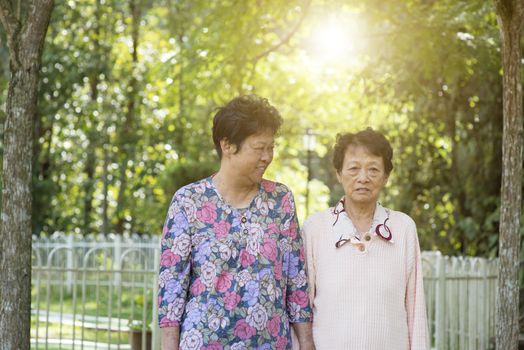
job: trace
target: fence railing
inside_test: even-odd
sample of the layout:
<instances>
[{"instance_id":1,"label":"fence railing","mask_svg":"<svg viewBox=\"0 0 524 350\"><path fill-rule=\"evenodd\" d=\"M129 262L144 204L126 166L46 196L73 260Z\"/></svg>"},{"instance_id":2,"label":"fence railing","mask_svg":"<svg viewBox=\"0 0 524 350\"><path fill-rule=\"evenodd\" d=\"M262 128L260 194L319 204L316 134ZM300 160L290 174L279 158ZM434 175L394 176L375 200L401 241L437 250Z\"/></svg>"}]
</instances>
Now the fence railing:
<instances>
[{"instance_id":1,"label":"fence railing","mask_svg":"<svg viewBox=\"0 0 524 350\"><path fill-rule=\"evenodd\" d=\"M80 236L56 234L50 237L33 237L32 300L32 323L31 327L32 349L159 349L156 302L159 258L159 236L115 235ZM460 350L488 349L490 337L494 336L495 304L497 276L497 261L480 258L443 256L438 252L423 252L422 257L430 339L433 348L440 350Z\"/></svg>"},{"instance_id":2,"label":"fence railing","mask_svg":"<svg viewBox=\"0 0 524 350\"><path fill-rule=\"evenodd\" d=\"M156 327L157 310L156 305L157 285L156 281L159 262L159 239L154 236L133 236L103 235L83 237L67 236L58 234L48 238L33 238L32 299L32 325L31 329L32 349L130 349L135 342L134 349L158 349L158 327Z\"/></svg>"},{"instance_id":3,"label":"fence railing","mask_svg":"<svg viewBox=\"0 0 524 350\"><path fill-rule=\"evenodd\" d=\"M477 349L482 350L490 349L494 345L489 342L495 334L495 311L497 288L498 260L473 257L452 257L444 256L437 252L423 252L422 257L429 331L432 347L439 350L473 350Z\"/></svg>"}]
</instances>

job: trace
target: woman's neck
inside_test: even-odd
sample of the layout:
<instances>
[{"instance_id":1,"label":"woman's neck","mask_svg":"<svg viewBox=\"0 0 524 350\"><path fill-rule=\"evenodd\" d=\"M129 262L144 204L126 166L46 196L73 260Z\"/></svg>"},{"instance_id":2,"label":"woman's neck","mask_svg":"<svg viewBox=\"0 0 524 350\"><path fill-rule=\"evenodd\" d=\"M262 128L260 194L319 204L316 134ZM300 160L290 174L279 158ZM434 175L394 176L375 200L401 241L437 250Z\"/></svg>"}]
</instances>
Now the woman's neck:
<instances>
[{"instance_id":1,"label":"woman's neck","mask_svg":"<svg viewBox=\"0 0 524 350\"><path fill-rule=\"evenodd\" d=\"M370 229L373 219L376 206L376 203L354 203L347 200L347 197L344 204L345 210L350 219L359 233L366 232Z\"/></svg>"},{"instance_id":2,"label":"woman's neck","mask_svg":"<svg viewBox=\"0 0 524 350\"><path fill-rule=\"evenodd\" d=\"M244 208L249 205L259 188L258 184L242 181L233 173L228 172L221 168L212 178L215 187L224 201L236 208Z\"/></svg>"}]
</instances>

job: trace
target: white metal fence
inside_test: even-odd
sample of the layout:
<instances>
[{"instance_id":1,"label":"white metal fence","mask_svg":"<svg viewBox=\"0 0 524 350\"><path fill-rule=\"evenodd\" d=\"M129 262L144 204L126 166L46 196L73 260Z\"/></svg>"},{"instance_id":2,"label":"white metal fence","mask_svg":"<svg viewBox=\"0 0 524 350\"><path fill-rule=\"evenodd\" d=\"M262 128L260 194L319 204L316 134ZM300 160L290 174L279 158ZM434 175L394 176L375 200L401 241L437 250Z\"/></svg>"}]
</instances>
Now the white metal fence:
<instances>
[{"instance_id":1,"label":"white metal fence","mask_svg":"<svg viewBox=\"0 0 524 350\"><path fill-rule=\"evenodd\" d=\"M32 299L32 322L31 327L32 349L131 349L134 342L134 349L158 349L156 320L156 300L157 288L156 278L159 262L159 241L157 236L135 236L103 235L80 237L56 234L49 238L33 238ZM153 343L147 337L152 334Z\"/></svg>"},{"instance_id":2,"label":"white metal fence","mask_svg":"<svg viewBox=\"0 0 524 350\"><path fill-rule=\"evenodd\" d=\"M424 277L424 282L429 328L432 347L439 350L473 350L477 349L482 350L491 349L490 339L495 336L495 314L498 268L498 260L473 257L454 257L444 256L437 252L423 252L422 256Z\"/></svg>"},{"instance_id":3,"label":"white metal fence","mask_svg":"<svg viewBox=\"0 0 524 350\"><path fill-rule=\"evenodd\" d=\"M159 349L156 302L157 289L156 276L159 263L159 236L121 236L115 235L79 236L56 234L49 238L33 236L32 303L32 349ZM423 252L424 281L430 334L432 347L439 350L468 350L489 348L489 340L494 334L497 261L480 258L462 258L442 256L439 252Z\"/></svg>"}]
</instances>

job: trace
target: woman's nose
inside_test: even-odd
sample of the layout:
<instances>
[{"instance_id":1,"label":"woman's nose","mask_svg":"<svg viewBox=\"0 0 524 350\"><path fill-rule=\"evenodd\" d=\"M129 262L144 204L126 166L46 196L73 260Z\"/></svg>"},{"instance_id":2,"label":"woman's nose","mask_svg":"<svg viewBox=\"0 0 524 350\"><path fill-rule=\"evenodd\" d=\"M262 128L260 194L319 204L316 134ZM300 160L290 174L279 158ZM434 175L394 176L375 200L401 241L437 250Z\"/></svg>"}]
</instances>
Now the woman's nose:
<instances>
[{"instance_id":1,"label":"woman's nose","mask_svg":"<svg viewBox=\"0 0 524 350\"><path fill-rule=\"evenodd\" d=\"M267 162L271 162L273 155L273 150L267 150L265 149L262 153L260 159Z\"/></svg>"},{"instance_id":2,"label":"woman's nose","mask_svg":"<svg viewBox=\"0 0 524 350\"><path fill-rule=\"evenodd\" d=\"M368 173L366 169L360 169L360 170L357 175L357 180L361 182L365 182L365 181L369 180Z\"/></svg>"}]
</instances>

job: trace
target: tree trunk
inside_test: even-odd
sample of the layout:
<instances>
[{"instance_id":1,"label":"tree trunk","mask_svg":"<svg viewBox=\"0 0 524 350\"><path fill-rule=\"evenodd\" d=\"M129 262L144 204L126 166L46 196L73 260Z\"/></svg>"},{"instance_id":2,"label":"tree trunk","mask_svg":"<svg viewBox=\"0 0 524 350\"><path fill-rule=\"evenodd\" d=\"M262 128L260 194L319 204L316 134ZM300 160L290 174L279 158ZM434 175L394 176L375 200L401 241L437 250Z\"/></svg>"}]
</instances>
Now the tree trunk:
<instances>
[{"instance_id":1,"label":"tree trunk","mask_svg":"<svg viewBox=\"0 0 524 350\"><path fill-rule=\"evenodd\" d=\"M132 70L128 90L129 92L127 110L121 136L121 150L123 158L121 162L120 173L120 183L117 201L116 215L117 219L116 228L116 232L122 234L124 230L125 217L124 210L127 205L126 197L127 185L127 166L129 158L134 161L136 144L135 125L135 118L137 106L138 85L138 81L136 77L138 64L138 50L140 29L141 9L141 0L130 0L129 5L132 18L132 26L131 30L133 47L132 52Z\"/></svg>"},{"instance_id":2,"label":"tree trunk","mask_svg":"<svg viewBox=\"0 0 524 350\"><path fill-rule=\"evenodd\" d=\"M495 2L502 44L503 80L503 127L501 208L499 248L499 266L496 333L497 349L516 350L518 346L519 325L518 318L519 278L518 280L520 244L519 233L521 209L522 171L522 136L523 128L522 109L521 64L521 47L520 43L523 17L524 13L524 0L499 0Z\"/></svg>"},{"instance_id":3,"label":"tree trunk","mask_svg":"<svg viewBox=\"0 0 524 350\"><path fill-rule=\"evenodd\" d=\"M103 174L103 191L102 214L102 219L103 217L102 226L102 233L106 234L109 233L109 229L108 206L109 184L109 174L108 170L109 164L109 154L110 150L108 149L104 151ZM108 133L106 127L106 135Z\"/></svg>"},{"instance_id":4,"label":"tree trunk","mask_svg":"<svg viewBox=\"0 0 524 350\"><path fill-rule=\"evenodd\" d=\"M174 140L173 144L177 146L176 152L183 158L186 154L186 130L185 121L187 116L185 114L185 95L184 80L185 66L184 62L185 58L185 45L183 39L185 32L185 23L183 16L185 9L182 9L179 2L172 0L168 0L169 20L171 24L170 29L170 34L177 39L177 43L179 48L177 63L179 70L176 76L178 83L178 114L174 116L173 123L175 127Z\"/></svg>"},{"instance_id":5,"label":"tree trunk","mask_svg":"<svg viewBox=\"0 0 524 350\"><path fill-rule=\"evenodd\" d=\"M84 203L83 234L87 234L91 233L91 218L93 207L93 201L95 182L95 173L97 160L96 153L98 132L96 131L97 124L94 116L91 115L86 118L91 118L92 122L87 131L88 141L86 149L87 157L84 169L86 176L86 180L84 183ZM98 72L94 72L90 77L91 93L91 104L95 106L97 104L98 90ZM95 41L95 48L98 48L98 35Z\"/></svg>"},{"instance_id":6,"label":"tree trunk","mask_svg":"<svg viewBox=\"0 0 524 350\"><path fill-rule=\"evenodd\" d=\"M36 110L39 72L44 41L53 7L53 0L34 0L29 5L26 18L19 19L10 1L0 0L0 19L7 35L10 55L10 68L11 74L6 106L6 117L4 135L2 210L0 232L1 255L0 262L0 349L30 349L31 265L31 190L34 117Z\"/></svg>"},{"instance_id":7,"label":"tree trunk","mask_svg":"<svg viewBox=\"0 0 524 350\"><path fill-rule=\"evenodd\" d=\"M90 115L86 117L92 120L87 131L88 140L88 144L86 149L87 157L84 169L87 178L84 184L84 207L83 230L83 234L87 234L91 233L91 219L93 208L93 203L94 191L96 182L95 175L97 163L97 158L96 153L99 141L99 134L97 130L97 118L91 112L91 107L89 110ZM97 109L98 105L97 99L99 94L98 87L102 61L105 59L101 54L100 41L101 26L100 21L101 14L100 7L100 0L95 0L94 31L93 40L95 64L89 75L91 104L94 108L92 109Z\"/></svg>"}]
</instances>

